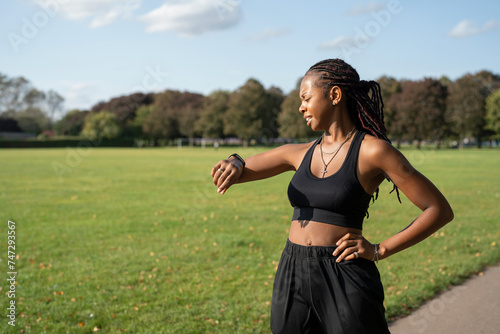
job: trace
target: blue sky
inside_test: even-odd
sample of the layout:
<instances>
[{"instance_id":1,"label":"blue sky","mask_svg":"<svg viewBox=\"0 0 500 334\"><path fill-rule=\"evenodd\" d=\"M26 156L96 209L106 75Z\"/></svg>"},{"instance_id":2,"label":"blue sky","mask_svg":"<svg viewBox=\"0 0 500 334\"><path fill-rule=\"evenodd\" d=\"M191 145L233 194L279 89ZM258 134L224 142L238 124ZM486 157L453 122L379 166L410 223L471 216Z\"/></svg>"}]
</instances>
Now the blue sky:
<instances>
[{"instance_id":1,"label":"blue sky","mask_svg":"<svg viewBox=\"0 0 500 334\"><path fill-rule=\"evenodd\" d=\"M357 69L362 79L370 80L385 75L409 79L446 76L454 79L466 73L485 69L500 74L500 0L454 1L407 0L367 1L201 0L16 0L3 2L0 6L0 72L11 77L24 76L41 90L57 90L65 99L65 109L88 108L101 100L138 91L186 90L208 94L218 89L234 90L252 76L266 87L278 86L286 93L293 89L299 77L314 63L325 58L343 58Z\"/></svg>"}]
</instances>

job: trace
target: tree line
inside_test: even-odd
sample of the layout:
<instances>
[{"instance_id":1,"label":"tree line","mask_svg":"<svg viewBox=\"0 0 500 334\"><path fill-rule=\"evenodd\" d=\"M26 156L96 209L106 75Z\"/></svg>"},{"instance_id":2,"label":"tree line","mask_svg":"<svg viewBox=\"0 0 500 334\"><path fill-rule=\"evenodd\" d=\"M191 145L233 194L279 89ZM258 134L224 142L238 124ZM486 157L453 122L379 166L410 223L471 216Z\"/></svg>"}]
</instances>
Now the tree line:
<instances>
[{"instance_id":1,"label":"tree line","mask_svg":"<svg viewBox=\"0 0 500 334\"><path fill-rule=\"evenodd\" d=\"M89 110L71 110L56 122L53 117L61 108L63 98L54 91L44 92L37 90L25 78L10 78L0 74L0 132L30 132L44 136L79 136L92 140L99 138L132 138L146 145L174 144L178 138L186 138L192 141L196 138L209 138L222 141L229 138L238 138L246 144L253 142L266 145L278 139L305 140L319 136L305 124L298 110L300 103L299 90L300 80L296 83L296 88L287 94L277 87L266 88L257 80L252 77L234 91L218 90L206 95L186 91L168 90L158 93L136 93L117 97L97 103ZM456 141L460 146L472 139L479 147L483 142L500 139L500 76L488 71L481 71L474 74L466 74L453 81L445 77L416 80L400 80L386 76L377 79L381 87L384 104L385 122L389 136L396 144L406 141L414 142L419 148L423 141L431 141L439 146L445 141Z\"/></svg>"},{"instance_id":2,"label":"tree line","mask_svg":"<svg viewBox=\"0 0 500 334\"><path fill-rule=\"evenodd\" d=\"M22 77L12 78L0 73L0 132L26 132L38 134L44 131L52 128L56 114L62 110L64 98L52 89L46 92L37 89L26 79Z\"/></svg>"}]
</instances>

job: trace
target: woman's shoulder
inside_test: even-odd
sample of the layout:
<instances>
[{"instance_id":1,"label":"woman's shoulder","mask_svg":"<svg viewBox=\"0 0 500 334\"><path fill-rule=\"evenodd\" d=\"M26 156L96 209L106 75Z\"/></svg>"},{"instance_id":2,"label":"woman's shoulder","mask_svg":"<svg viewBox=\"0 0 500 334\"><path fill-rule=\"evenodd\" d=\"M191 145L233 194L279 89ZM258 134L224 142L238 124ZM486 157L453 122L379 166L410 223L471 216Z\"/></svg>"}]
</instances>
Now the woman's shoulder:
<instances>
[{"instance_id":1,"label":"woman's shoulder","mask_svg":"<svg viewBox=\"0 0 500 334\"><path fill-rule=\"evenodd\" d=\"M364 138L361 144L360 152L360 156L363 157L363 160L373 162L371 163L377 164L381 162L385 159L392 159L402 154L391 144L391 143L385 140L376 137L372 135L367 133Z\"/></svg>"},{"instance_id":2,"label":"woman's shoulder","mask_svg":"<svg viewBox=\"0 0 500 334\"><path fill-rule=\"evenodd\" d=\"M366 133L362 142L362 145L365 150L373 153L386 151L387 150L397 150L391 143L383 139L378 138L372 135L373 134Z\"/></svg>"},{"instance_id":3,"label":"woman's shoulder","mask_svg":"<svg viewBox=\"0 0 500 334\"><path fill-rule=\"evenodd\" d=\"M297 169L308 150L317 142L317 139L314 140L306 143L300 143L286 144L279 147L278 150L287 157L287 159L290 163L292 165Z\"/></svg>"},{"instance_id":4,"label":"woman's shoulder","mask_svg":"<svg viewBox=\"0 0 500 334\"><path fill-rule=\"evenodd\" d=\"M316 141L316 140L313 141L305 143L297 143L287 144L283 145L278 148L281 152L295 156L299 155L302 156L313 146Z\"/></svg>"}]
</instances>

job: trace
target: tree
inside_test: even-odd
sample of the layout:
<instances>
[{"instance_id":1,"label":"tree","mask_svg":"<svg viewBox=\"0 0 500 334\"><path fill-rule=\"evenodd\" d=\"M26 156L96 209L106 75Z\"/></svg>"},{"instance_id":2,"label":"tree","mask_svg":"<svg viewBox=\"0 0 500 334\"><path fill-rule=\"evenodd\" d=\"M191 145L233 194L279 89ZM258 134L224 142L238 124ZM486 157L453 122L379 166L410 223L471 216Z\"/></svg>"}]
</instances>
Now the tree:
<instances>
[{"instance_id":1,"label":"tree","mask_svg":"<svg viewBox=\"0 0 500 334\"><path fill-rule=\"evenodd\" d=\"M55 115L59 112L61 111L64 100L64 98L55 91L53 90L49 90L49 91L46 95L46 103L49 117L52 123L53 122L54 122Z\"/></svg>"},{"instance_id":2,"label":"tree","mask_svg":"<svg viewBox=\"0 0 500 334\"><path fill-rule=\"evenodd\" d=\"M385 101L385 107L391 111L390 121L390 125L385 127L390 135L391 140L395 141L398 148L400 148L401 140L409 139L407 135L407 131L406 129L409 123L405 114L400 110L403 99L401 89L406 84L406 81L400 82L400 91L393 93L387 101Z\"/></svg>"},{"instance_id":3,"label":"tree","mask_svg":"<svg viewBox=\"0 0 500 334\"><path fill-rule=\"evenodd\" d=\"M174 110L176 107L176 101L180 101L181 92L174 90L165 90L164 92L156 94L154 98L154 110L146 116L142 125L142 129L145 135L154 140L154 145L157 146L160 139L170 140L180 136L179 127L179 119L175 115Z\"/></svg>"},{"instance_id":4,"label":"tree","mask_svg":"<svg viewBox=\"0 0 500 334\"><path fill-rule=\"evenodd\" d=\"M150 113L145 119L142 126L143 131L148 137L153 138L154 146L158 146L159 139L173 139L179 136L178 125L177 120L165 110L154 110L154 112Z\"/></svg>"},{"instance_id":5,"label":"tree","mask_svg":"<svg viewBox=\"0 0 500 334\"><path fill-rule=\"evenodd\" d=\"M134 137L142 137L144 136L143 127L144 122L147 117L155 111L154 105L150 104L151 105L143 105L138 108L135 114L135 118L127 124L127 127L130 131Z\"/></svg>"},{"instance_id":6,"label":"tree","mask_svg":"<svg viewBox=\"0 0 500 334\"><path fill-rule=\"evenodd\" d=\"M456 80L449 86L449 93L447 101L446 117L453 124L454 134L459 140L462 147L464 138L471 136L476 138L478 147L480 147L483 139L488 133L485 127L486 123L485 118L486 111L485 104L486 98L496 89L500 86L500 76L487 71L482 71L475 74L467 74Z\"/></svg>"},{"instance_id":7,"label":"tree","mask_svg":"<svg viewBox=\"0 0 500 334\"><path fill-rule=\"evenodd\" d=\"M75 136L80 135L83 129L85 123L85 119L89 113L88 111L84 111L75 109L68 112L65 116L55 123L54 127L58 134L63 135Z\"/></svg>"},{"instance_id":8,"label":"tree","mask_svg":"<svg viewBox=\"0 0 500 334\"><path fill-rule=\"evenodd\" d=\"M228 104L228 108L224 122L224 131L226 135L234 135L244 140L246 146L249 139L253 138L262 140L268 138L267 129L272 127L273 107L270 101L270 95L264 88L261 83L254 79L249 79L244 85L240 87L231 94Z\"/></svg>"},{"instance_id":9,"label":"tree","mask_svg":"<svg viewBox=\"0 0 500 334\"><path fill-rule=\"evenodd\" d=\"M44 103L46 96L46 95L43 91L39 91L39 90L35 88L32 88L28 90L23 99L24 107L25 111L27 109L33 109L39 107Z\"/></svg>"},{"instance_id":10,"label":"tree","mask_svg":"<svg viewBox=\"0 0 500 334\"><path fill-rule=\"evenodd\" d=\"M492 131L492 138L500 139L500 88L491 93L486 100L486 129Z\"/></svg>"},{"instance_id":11,"label":"tree","mask_svg":"<svg viewBox=\"0 0 500 334\"><path fill-rule=\"evenodd\" d=\"M176 137L183 136L189 138L193 138L197 135L195 129L194 125L202 109L204 96L200 94L188 92L182 92L174 90L167 90L163 92L156 94L154 100L154 106L155 110L153 114L149 115L146 120L149 123L142 128L152 137L158 139L162 138L167 139L172 139ZM152 123L152 119L158 121L156 125ZM163 129L159 128L162 126L166 127Z\"/></svg>"},{"instance_id":12,"label":"tree","mask_svg":"<svg viewBox=\"0 0 500 334\"><path fill-rule=\"evenodd\" d=\"M451 79L446 76L445 77L444 75L439 78L439 82L443 85L447 87L452 84L452 83Z\"/></svg>"},{"instance_id":13,"label":"tree","mask_svg":"<svg viewBox=\"0 0 500 334\"><path fill-rule=\"evenodd\" d=\"M27 132L38 133L51 127L52 119L46 116L53 108L59 108L63 101L62 97L52 90L46 93L32 86L28 80L22 77L10 78L0 73L0 112L3 116L16 120L20 128Z\"/></svg>"},{"instance_id":14,"label":"tree","mask_svg":"<svg viewBox=\"0 0 500 334\"><path fill-rule=\"evenodd\" d=\"M102 111L97 113L91 113L86 117L84 127L82 131L82 136L90 140L102 139L103 138L112 139L118 137L120 130L117 119L116 115L108 111Z\"/></svg>"},{"instance_id":15,"label":"tree","mask_svg":"<svg viewBox=\"0 0 500 334\"><path fill-rule=\"evenodd\" d=\"M16 112L26 109L25 101L25 97L32 88L28 80L22 77L14 78L8 78L7 76L0 74L0 113L8 114L11 115Z\"/></svg>"},{"instance_id":16,"label":"tree","mask_svg":"<svg viewBox=\"0 0 500 334\"><path fill-rule=\"evenodd\" d=\"M195 124L202 110L204 101L204 96L200 94L188 92L183 92L175 102L175 104L170 109L171 114L178 120L178 127L180 135L192 139L200 134L196 132Z\"/></svg>"},{"instance_id":17,"label":"tree","mask_svg":"<svg viewBox=\"0 0 500 334\"><path fill-rule=\"evenodd\" d=\"M224 125L223 121L226 115L230 93L226 91L219 90L213 92L205 98L203 108L195 124L195 128L197 132L202 134L203 137L208 138L220 138L224 137Z\"/></svg>"},{"instance_id":18,"label":"tree","mask_svg":"<svg viewBox=\"0 0 500 334\"><path fill-rule=\"evenodd\" d=\"M91 113L96 113L102 111L108 111L116 115L117 121L121 128L124 128L128 122L134 120L136 112L140 106L152 104L154 100L154 94L134 93L133 94L125 95L113 98L106 102L101 102L95 105L91 109Z\"/></svg>"},{"instance_id":19,"label":"tree","mask_svg":"<svg viewBox=\"0 0 500 334\"><path fill-rule=\"evenodd\" d=\"M269 111L265 116L264 122L267 126L262 129L262 138L270 139L275 138L279 136L279 127L278 118L281 110L281 106L285 98L283 91L280 88L273 86L266 90L269 97Z\"/></svg>"},{"instance_id":20,"label":"tree","mask_svg":"<svg viewBox=\"0 0 500 334\"><path fill-rule=\"evenodd\" d=\"M50 121L48 117L37 107L27 109L14 113L14 118L17 122L20 128L25 132L31 133L38 134L45 130L49 129L50 125Z\"/></svg>"},{"instance_id":21,"label":"tree","mask_svg":"<svg viewBox=\"0 0 500 334\"><path fill-rule=\"evenodd\" d=\"M302 114L298 111L301 104L301 102L299 91L302 78L300 78L297 83L296 88L289 93L283 101L281 105L281 110L278 117L279 131L279 136L286 138L303 139L315 136L315 132L311 128L307 126Z\"/></svg>"},{"instance_id":22,"label":"tree","mask_svg":"<svg viewBox=\"0 0 500 334\"><path fill-rule=\"evenodd\" d=\"M392 138L400 139L402 133L399 131L400 127L395 123L396 115L396 110L391 103L391 95L401 92L401 84L396 78L385 76L383 76L376 80L380 84L382 99L384 103L384 123L388 132L388 135Z\"/></svg>"},{"instance_id":23,"label":"tree","mask_svg":"<svg viewBox=\"0 0 500 334\"><path fill-rule=\"evenodd\" d=\"M406 81L401 84L401 92L393 94L393 99L390 104L396 111L396 116L393 121L398 128L397 132L403 133L403 139L417 140L417 147L419 147L422 140L429 139L436 140L439 145L444 136L446 127L445 118L447 89L436 79L427 78L419 81Z\"/></svg>"}]
</instances>

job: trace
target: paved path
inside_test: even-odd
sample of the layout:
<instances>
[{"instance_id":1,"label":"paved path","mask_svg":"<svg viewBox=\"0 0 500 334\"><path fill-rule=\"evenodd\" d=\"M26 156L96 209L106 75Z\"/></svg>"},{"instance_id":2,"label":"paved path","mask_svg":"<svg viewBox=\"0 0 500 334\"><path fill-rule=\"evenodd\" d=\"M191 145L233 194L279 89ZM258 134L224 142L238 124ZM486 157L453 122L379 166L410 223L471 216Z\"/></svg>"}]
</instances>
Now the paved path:
<instances>
[{"instance_id":1,"label":"paved path","mask_svg":"<svg viewBox=\"0 0 500 334\"><path fill-rule=\"evenodd\" d=\"M423 305L417 310L408 316L391 323L390 330L392 334L416 334L420 333L431 334L451 334L472 333L477 334L484 333L493 334L500 333L500 266L486 268L481 276L476 276L466 281L462 285L456 286Z\"/></svg>"}]
</instances>

